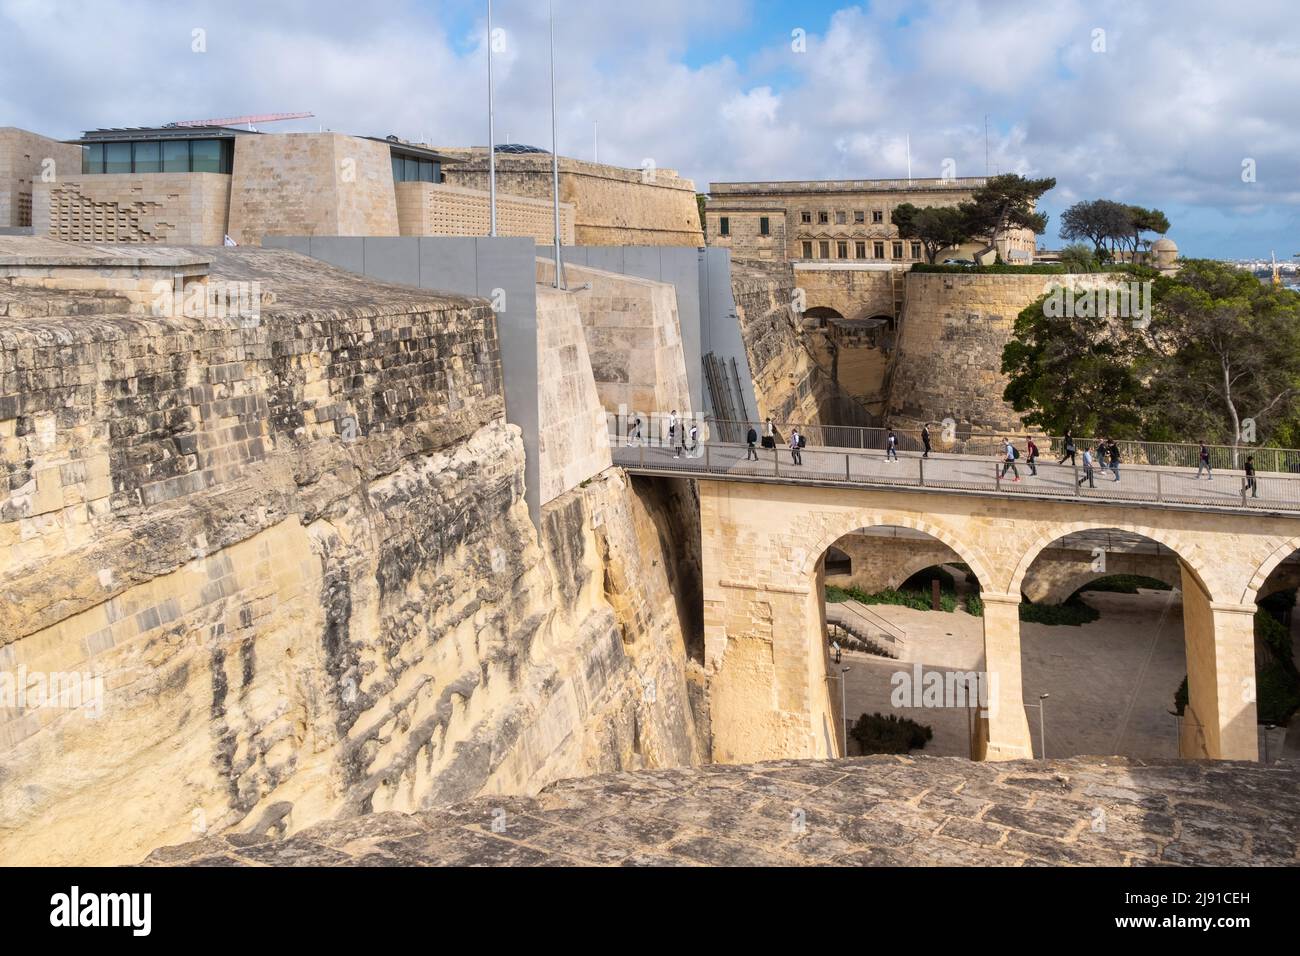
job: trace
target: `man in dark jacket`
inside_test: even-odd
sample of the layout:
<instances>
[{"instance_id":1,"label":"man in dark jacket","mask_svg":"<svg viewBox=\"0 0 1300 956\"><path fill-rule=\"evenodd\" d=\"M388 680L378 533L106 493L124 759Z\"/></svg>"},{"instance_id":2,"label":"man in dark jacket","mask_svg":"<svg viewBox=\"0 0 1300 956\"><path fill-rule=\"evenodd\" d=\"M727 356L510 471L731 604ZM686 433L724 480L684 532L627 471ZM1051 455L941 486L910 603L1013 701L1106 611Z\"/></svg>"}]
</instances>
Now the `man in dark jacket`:
<instances>
[{"instance_id":1,"label":"man in dark jacket","mask_svg":"<svg viewBox=\"0 0 1300 956\"><path fill-rule=\"evenodd\" d=\"M751 425L748 430L747 437L747 461L752 460L757 461L758 457L756 449L756 444L758 440L758 435L756 429Z\"/></svg>"}]
</instances>

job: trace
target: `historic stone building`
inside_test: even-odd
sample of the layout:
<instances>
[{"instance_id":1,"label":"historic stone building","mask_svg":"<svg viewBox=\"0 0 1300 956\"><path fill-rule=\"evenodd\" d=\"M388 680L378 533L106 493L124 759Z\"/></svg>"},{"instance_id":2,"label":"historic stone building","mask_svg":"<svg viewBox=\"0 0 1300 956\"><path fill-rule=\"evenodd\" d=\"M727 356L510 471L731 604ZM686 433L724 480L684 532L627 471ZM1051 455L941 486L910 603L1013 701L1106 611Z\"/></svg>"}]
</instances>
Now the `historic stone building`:
<instances>
[{"instance_id":1,"label":"historic stone building","mask_svg":"<svg viewBox=\"0 0 1300 956\"><path fill-rule=\"evenodd\" d=\"M984 177L827 181L788 181L711 183L705 211L708 244L730 248L737 258L789 260L829 260L884 263L900 266L926 260L920 242L902 239L890 218L895 207L907 202L919 207L955 205L971 198L973 190L984 184ZM1034 255L1035 237L1029 230L1016 230L999 241L997 251L1006 262L1030 262ZM981 244L969 243L957 248L943 251L942 255L970 259Z\"/></svg>"},{"instance_id":2,"label":"historic stone building","mask_svg":"<svg viewBox=\"0 0 1300 956\"><path fill-rule=\"evenodd\" d=\"M0 127L0 229L32 227L33 186L43 178L80 171L81 163L79 147L13 127Z\"/></svg>"}]
</instances>

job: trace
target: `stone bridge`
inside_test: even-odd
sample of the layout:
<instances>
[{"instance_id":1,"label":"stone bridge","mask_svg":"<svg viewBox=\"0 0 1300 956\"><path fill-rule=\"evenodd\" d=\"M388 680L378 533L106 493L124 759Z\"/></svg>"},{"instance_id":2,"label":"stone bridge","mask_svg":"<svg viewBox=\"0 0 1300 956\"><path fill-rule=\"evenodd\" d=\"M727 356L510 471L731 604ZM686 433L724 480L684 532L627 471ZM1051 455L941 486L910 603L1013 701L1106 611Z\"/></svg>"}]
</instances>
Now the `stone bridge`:
<instances>
[{"instance_id":1,"label":"stone bridge","mask_svg":"<svg viewBox=\"0 0 1300 956\"><path fill-rule=\"evenodd\" d=\"M1022 694L1019 606L1028 571L1041 557L1055 561L1062 539L1103 530L1156 543L1176 563L1183 600L1189 699L1179 745L1181 756L1258 760L1253 623L1256 602L1272 574L1300 548L1300 512L1181 504L1155 500L1065 499L985 488L940 487L866 478L853 480L790 476L793 468L782 465L783 476L741 472L739 464L724 464L717 448L710 459L675 459L658 451L647 461L644 449L616 449L615 460L636 474L696 474L700 504L706 669L709 677L714 759L723 762L840 755L843 751L838 695L832 691L824 622L825 555L831 546L853 532L886 526L924 533L968 566L982 584L985 669L997 694L980 722L974 754L990 760L1033 756Z\"/></svg>"}]
</instances>

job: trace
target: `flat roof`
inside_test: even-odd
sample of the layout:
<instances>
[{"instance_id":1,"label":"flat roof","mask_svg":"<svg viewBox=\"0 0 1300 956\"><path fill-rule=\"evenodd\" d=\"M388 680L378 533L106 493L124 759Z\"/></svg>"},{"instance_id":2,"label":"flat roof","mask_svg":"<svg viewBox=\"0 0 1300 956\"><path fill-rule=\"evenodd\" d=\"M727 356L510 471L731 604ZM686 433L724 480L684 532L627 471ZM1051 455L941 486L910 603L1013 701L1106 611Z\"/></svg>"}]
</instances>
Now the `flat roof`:
<instances>
[{"instance_id":1,"label":"flat roof","mask_svg":"<svg viewBox=\"0 0 1300 956\"><path fill-rule=\"evenodd\" d=\"M255 131L226 126L187 127L171 126L139 127L109 128L84 131L82 138L66 141L72 143L82 144L163 139L177 140L192 139L208 139L219 138L232 139L237 135L260 135Z\"/></svg>"},{"instance_id":2,"label":"flat roof","mask_svg":"<svg viewBox=\"0 0 1300 956\"><path fill-rule=\"evenodd\" d=\"M820 193L831 192L934 190L969 190L985 185L987 177L959 177L947 178L933 178L840 180L806 180L784 181L724 182L709 183L709 195L776 194L796 192Z\"/></svg>"}]
</instances>

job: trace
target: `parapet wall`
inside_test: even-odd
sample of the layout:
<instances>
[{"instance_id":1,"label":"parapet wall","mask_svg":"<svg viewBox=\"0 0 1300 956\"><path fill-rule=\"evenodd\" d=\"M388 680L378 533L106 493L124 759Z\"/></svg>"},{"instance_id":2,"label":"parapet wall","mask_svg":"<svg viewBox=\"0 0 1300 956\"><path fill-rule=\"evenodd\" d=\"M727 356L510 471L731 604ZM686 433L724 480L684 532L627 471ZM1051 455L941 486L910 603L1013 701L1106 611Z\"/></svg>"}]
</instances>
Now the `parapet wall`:
<instances>
[{"instance_id":1,"label":"parapet wall","mask_svg":"<svg viewBox=\"0 0 1300 956\"><path fill-rule=\"evenodd\" d=\"M14 127L0 127L0 227L24 227L33 225L34 194L36 185L79 175L82 169L81 148Z\"/></svg>"},{"instance_id":2,"label":"parapet wall","mask_svg":"<svg viewBox=\"0 0 1300 956\"><path fill-rule=\"evenodd\" d=\"M0 858L13 863L124 863L199 833L288 834L314 823L388 808L414 810L484 792L531 792L554 779L609 769L693 763L702 751L688 700L686 641L667 570L699 557L687 528L665 545L651 502L611 471L550 501L534 527L523 496L524 454L519 430L506 424L495 318L487 301L380 284L280 250L213 250L208 282L260 282L270 297L258 316L155 316L138 288L150 278L107 253L73 291L0 280L0 688ZM102 690L81 708L13 697L19 674L23 683L81 677Z\"/></svg>"}]
</instances>

